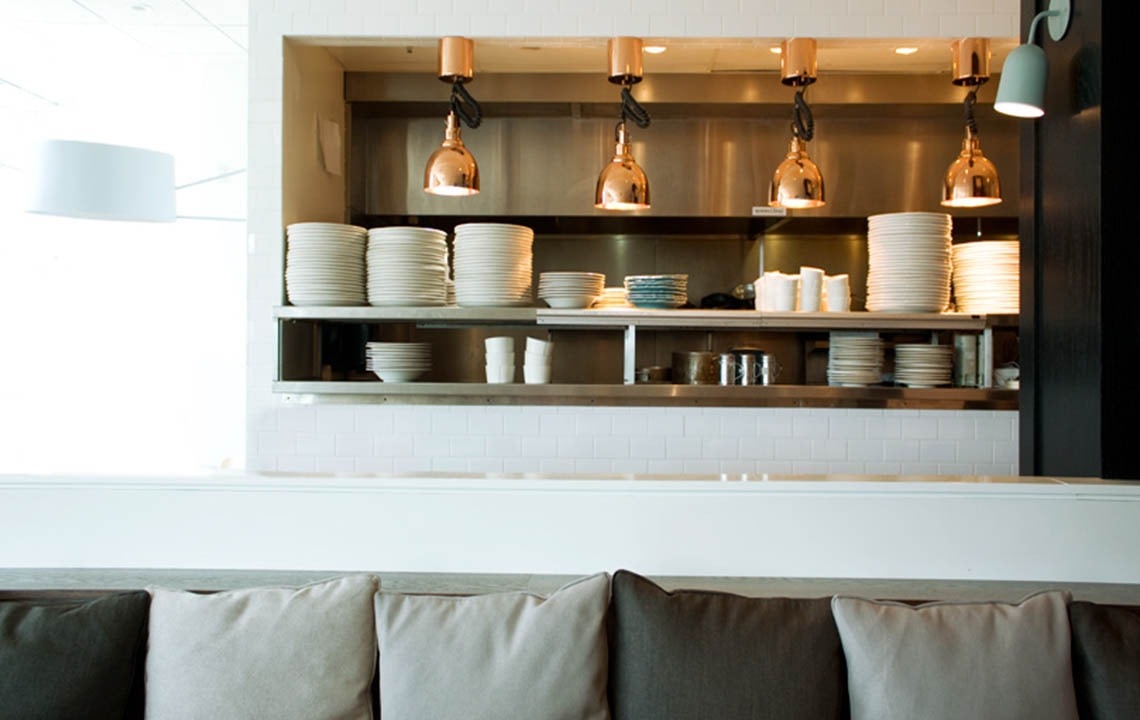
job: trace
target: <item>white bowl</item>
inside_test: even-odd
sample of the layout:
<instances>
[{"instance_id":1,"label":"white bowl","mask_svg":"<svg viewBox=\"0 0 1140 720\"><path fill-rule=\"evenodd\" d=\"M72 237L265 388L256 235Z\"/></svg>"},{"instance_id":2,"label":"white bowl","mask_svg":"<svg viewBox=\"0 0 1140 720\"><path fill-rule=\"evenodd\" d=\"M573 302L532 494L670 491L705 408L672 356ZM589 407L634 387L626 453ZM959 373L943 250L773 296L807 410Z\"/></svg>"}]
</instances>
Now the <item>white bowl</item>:
<instances>
[{"instance_id":1,"label":"white bowl","mask_svg":"<svg viewBox=\"0 0 1140 720\"><path fill-rule=\"evenodd\" d=\"M552 309L582 309L590 307L596 298L596 296L588 295L574 295L570 296L563 296L543 297L544 302Z\"/></svg>"},{"instance_id":2,"label":"white bowl","mask_svg":"<svg viewBox=\"0 0 1140 720\"><path fill-rule=\"evenodd\" d=\"M550 382L550 367L547 365L536 366L532 365L524 365L523 371L524 373L524 382L527 384L544 384Z\"/></svg>"},{"instance_id":3,"label":"white bowl","mask_svg":"<svg viewBox=\"0 0 1140 720\"><path fill-rule=\"evenodd\" d=\"M486 373L487 382L495 384L514 383L515 370L514 366L487 365L485 369Z\"/></svg>"},{"instance_id":4,"label":"white bowl","mask_svg":"<svg viewBox=\"0 0 1140 720\"><path fill-rule=\"evenodd\" d=\"M422 375L426 371L422 369L408 369L402 368L398 369L392 368L380 368L372 371L383 381L396 383L413 381Z\"/></svg>"},{"instance_id":5,"label":"white bowl","mask_svg":"<svg viewBox=\"0 0 1140 720\"><path fill-rule=\"evenodd\" d=\"M552 356L541 352L532 352L528 350L524 355L524 366L543 366L550 367Z\"/></svg>"}]
</instances>

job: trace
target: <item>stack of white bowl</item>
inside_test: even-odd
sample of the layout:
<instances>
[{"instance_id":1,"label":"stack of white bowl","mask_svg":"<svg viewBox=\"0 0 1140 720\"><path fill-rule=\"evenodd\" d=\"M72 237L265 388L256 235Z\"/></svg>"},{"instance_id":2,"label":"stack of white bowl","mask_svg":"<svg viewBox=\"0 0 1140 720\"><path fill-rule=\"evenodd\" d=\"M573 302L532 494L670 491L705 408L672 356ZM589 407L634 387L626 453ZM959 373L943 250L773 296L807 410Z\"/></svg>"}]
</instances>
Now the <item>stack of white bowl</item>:
<instances>
[{"instance_id":1,"label":"stack of white bowl","mask_svg":"<svg viewBox=\"0 0 1140 720\"><path fill-rule=\"evenodd\" d=\"M634 307L666 309L679 307L687 302L687 274L659 274L655 275L636 275L626 276L624 280L628 300Z\"/></svg>"},{"instance_id":2,"label":"stack of white bowl","mask_svg":"<svg viewBox=\"0 0 1140 720\"><path fill-rule=\"evenodd\" d=\"M366 257L368 302L374 306L441 306L447 304L448 253L446 232L437 229L409 226L393 226L369 229Z\"/></svg>"},{"instance_id":3,"label":"stack of white bowl","mask_svg":"<svg viewBox=\"0 0 1140 720\"><path fill-rule=\"evenodd\" d=\"M346 224L318 222L299 222L286 226L287 244L285 270L286 292L289 303L296 306L348 306L365 304L365 228Z\"/></svg>"},{"instance_id":4,"label":"stack of white bowl","mask_svg":"<svg viewBox=\"0 0 1140 720\"><path fill-rule=\"evenodd\" d=\"M896 344L894 348L895 357L894 370L894 383L913 387L933 387L951 384L952 376L953 347L949 345L916 344Z\"/></svg>"},{"instance_id":5,"label":"stack of white bowl","mask_svg":"<svg viewBox=\"0 0 1140 720\"><path fill-rule=\"evenodd\" d=\"M526 341L526 347L523 370L524 374L524 383L529 384L544 384L550 382L553 342L532 337L528 337Z\"/></svg>"},{"instance_id":6,"label":"stack of white bowl","mask_svg":"<svg viewBox=\"0 0 1140 720\"><path fill-rule=\"evenodd\" d=\"M511 336L497 336L486 338L484 342L485 346L485 364L486 378L488 383L496 384L513 383L515 379L515 363L514 340Z\"/></svg>"},{"instance_id":7,"label":"stack of white bowl","mask_svg":"<svg viewBox=\"0 0 1140 720\"><path fill-rule=\"evenodd\" d=\"M479 307L533 306L532 279L532 262L533 230L523 226L499 223L466 223L456 226L454 241L454 275L456 303L460 306Z\"/></svg>"},{"instance_id":8,"label":"stack of white bowl","mask_svg":"<svg viewBox=\"0 0 1140 720\"><path fill-rule=\"evenodd\" d=\"M627 298L627 290L623 287L605 287L592 306L595 309L603 309L626 308L632 307Z\"/></svg>"},{"instance_id":9,"label":"stack of white bowl","mask_svg":"<svg viewBox=\"0 0 1140 720\"><path fill-rule=\"evenodd\" d=\"M604 290L605 278L604 274L589 272L558 271L540 273L538 288L538 297L546 302L549 307L562 309L589 308Z\"/></svg>"},{"instance_id":10,"label":"stack of white bowl","mask_svg":"<svg viewBox=\"0 0 1140 720\"><path fill-rule=\"evenodd\" d=\"M867 281L867 310L875 312L908 312L912 313L943 312L950 303L952 217L944 213L922 212L898 212L870 216L868 236L869 266Z\"/></svg>"},{"instance_id":11,"label":"stack of white bowl","mask_svg":"<svg viewBox=\"0 0 1140 720\"><path fill-rule=\"evenodd\" d=\"M829 349L827 374L829 386L864 386L881 382L884 352L882 340L877 332L851 331L834 331L829 334Z\"/></svg>"},{"instance_id":12,"label":"stack of white bowl","mask_svg":"<svg viewBox=\"0 0 1140 720\"><path fill-rule=\"evenodd\" d=\"M431 344L426 342L366 342L366 369L374 373L384 382L408 382L418 378L431 368Z\"/></svg>"},{"instance_id":13,"label":"stack of white bowl","mask_svg":"<svg viewBox=\"0 0 1140 720\"><path fill-rule=\"evenodd\" d=\"M990 313L1002 313L1017 314L1019 310L1019 242L1015 240L1004 241L988 240L957 244L953 246L953 280L956 309L960 312L983 314Z\"/></svg>"}]
</instances>

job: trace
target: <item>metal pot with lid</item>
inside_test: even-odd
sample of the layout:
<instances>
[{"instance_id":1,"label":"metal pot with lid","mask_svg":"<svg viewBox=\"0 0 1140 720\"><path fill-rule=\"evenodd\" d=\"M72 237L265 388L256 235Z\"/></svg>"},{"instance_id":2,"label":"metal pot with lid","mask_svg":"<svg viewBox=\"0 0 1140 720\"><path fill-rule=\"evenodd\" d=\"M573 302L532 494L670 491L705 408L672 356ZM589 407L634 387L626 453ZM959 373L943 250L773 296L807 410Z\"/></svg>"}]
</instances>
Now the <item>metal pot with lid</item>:
<instances>
[{"instance_id":1,"label":"metal pot with lid","mask_svg":"<svg viewBox=\"0 0 1140 720\"><path fill-rule=\"evenodd\" d=\"M682 352L674 351L672 355L672 381L677 384L716 385L718 380L718 354L711 352Z\"/></svg>"},{"instance_id":2,"label":"metal pot with lid","mask_svg":"<svg viewBox=\"0 0 1140 720\"><path fill-rule=\"evenodd\" d=\"M729 352L736 357L736 385L769 385L774 383L780 372L781 368L773 356L760 348L747 346L732 347Z\"/></svg>"}]
</instances>

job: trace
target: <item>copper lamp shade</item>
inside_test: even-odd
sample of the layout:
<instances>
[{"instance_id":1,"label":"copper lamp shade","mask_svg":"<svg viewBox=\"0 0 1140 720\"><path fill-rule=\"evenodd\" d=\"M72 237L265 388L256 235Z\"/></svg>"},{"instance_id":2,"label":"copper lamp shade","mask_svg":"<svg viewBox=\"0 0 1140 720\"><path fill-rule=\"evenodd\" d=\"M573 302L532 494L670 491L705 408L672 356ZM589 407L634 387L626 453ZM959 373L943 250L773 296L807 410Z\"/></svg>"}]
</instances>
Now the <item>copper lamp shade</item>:
<instances>
[{"instance_id":1,"label":"copper lamp shade","mask_svg":"<svg viewBox=\"0 0 1140 720\"><path fill-rule=\"evenodd\" d=\"M474 157L467 149L462 142L459 122L453 112L448 114L444 142L430 156L424 171L424 190L431 194L447 196L465 196L478 194L480 190L478 168Z\"/></svg>"},{"instance_id":2,"label":"copper lamp shade","mask_svg":"<svg viewBox=\"0 0 1140 720\"><path fill-rule=\"evenodd\" d=\"M632 156L628 134L622 122L616 132L616 145L613 157L610 162L601 172L596 185L595 200L595 207L601 209L626 211L650 208L650 195L647 175Z\"/></svg>"},{"instance_id":3,"label":"copper lamp shade","mask_svg":"<svg viewBox=\"0 0 1140 720\"><path fill-rule=\"evenodd\" d=\"M978 137L967 133L960 154L949 166L943 182L943 194L941 204L948 207L976 208L995 205L1002 202L998 173L992 162L983 155Z\"/></svg>"},{"instance_id":4,"label":"copper lamp shade","mask_svg":"<svg viewBox=\"0 0 1140 720\"><path fill-rule=\"evenodd\" d=\"M825 205L824 184L819 168L809 157L806 149L807 143L793 135L787 155L775 171L770 189L769 205L775 207L798 208L816 208Z\"/></svg>"}]
</instances>

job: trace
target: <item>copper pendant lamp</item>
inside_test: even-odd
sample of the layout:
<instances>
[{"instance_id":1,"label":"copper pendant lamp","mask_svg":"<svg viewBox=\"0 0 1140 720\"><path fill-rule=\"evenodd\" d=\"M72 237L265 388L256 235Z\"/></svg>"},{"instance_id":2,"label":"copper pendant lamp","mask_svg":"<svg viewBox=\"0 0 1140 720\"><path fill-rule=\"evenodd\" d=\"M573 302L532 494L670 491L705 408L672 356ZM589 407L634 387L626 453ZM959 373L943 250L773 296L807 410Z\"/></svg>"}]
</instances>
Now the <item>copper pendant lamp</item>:
<instances>
[{"instance_id":1,"label":"copper pendant lamp","mask_svg":"<svg viewBox=\"0 0 1140 720\"><path fill-rule=\"evenodd\" d=\"M824 181L818 165L809 157L807 143L814 137L814 123L810 109L804 97L804 89L817 80L816 40L808 38L793 38L783 42L781 48L781 83L797 88L793 107L792 136L787 154L774 173L769 192L769 206L802 209L818 208L825 205Z\"/></svg>"},{"instance_id":2,"label":"copper pendant lamp","mask_svg":"<svg viewBox=\"0 0 1140 720\"><path fill-rule=\"evenodd\" d=\"M944 177L941 204L946 207L969 208L992 206L1002 202L999 177L995 166L982 152L973 108L976 102L976 90L989 79L990 41L985 38L965 38L951 43L953 84L970 88L964 103L966 126L961 152L951 163Z\"/></svg>"},{"instance_id":3,"label":"copper pendant lamp","mask_svg":"<svg viewBox=\"0 0 1140 720\"><path fill-rule=\"evenodd\" d=\"M648 209L650 205L650 193L647 175L633 157L630 136L626 125L627 119L642 128L648 127L650 120L648 113L632 96L629 88L642 80L642 39L630 37L611 38L608 44L609 62L609 81L622 86L621 118L615 126L615 150L610 162L603 168L597 180L594 206L599 209L625 211Z\"/></svg>"},{"instance_id":4,"label":"copper pendant lamp","mask_svg":"<svg viewBox=\"0 0 1140 720\"><path fill-rule=\"evenodd\" d=\"M465 88L463 84L473 79L473 40L461 37L446 37L438 40L439 80L452 83L450 110L447 116L444 141L430 156L424 171L424 191L430 194L446 196L468 196L478 194L480 188L478 167L474 157L462 142L460 120L474 130L481 123L482 115L480 106Z\"/></svg>"}]
</instances>

